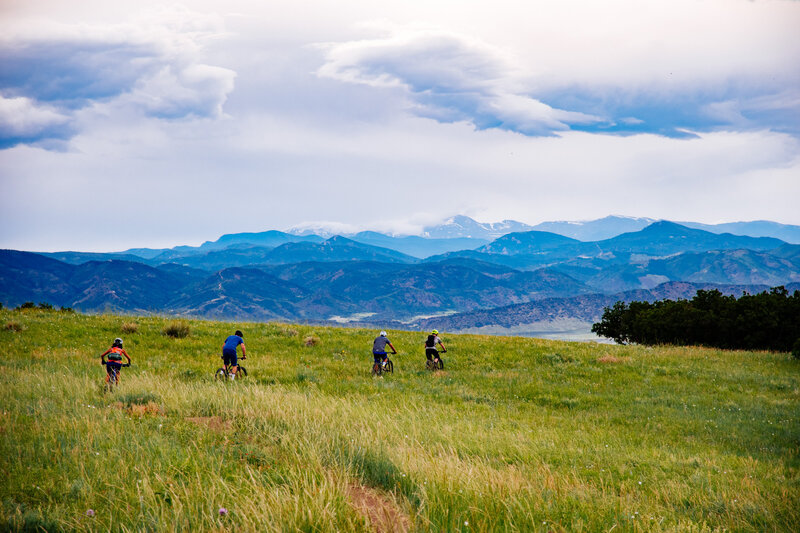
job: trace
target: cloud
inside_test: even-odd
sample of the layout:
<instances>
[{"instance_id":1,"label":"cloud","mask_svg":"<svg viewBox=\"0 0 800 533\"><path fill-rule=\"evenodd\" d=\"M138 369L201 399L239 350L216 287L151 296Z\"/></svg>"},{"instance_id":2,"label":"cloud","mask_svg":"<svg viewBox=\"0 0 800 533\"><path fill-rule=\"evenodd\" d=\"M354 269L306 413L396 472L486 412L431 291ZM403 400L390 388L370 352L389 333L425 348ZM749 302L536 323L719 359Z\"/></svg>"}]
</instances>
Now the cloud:
<instances>
[{"instance_id":1,"label":"cloud","mask_svg":"<svg viewBox=\"0 0 800 533\"><path fill-rule=\"evenodd\" d=\"M468 121L478 129L496 128L532 135L549 135L555 132L567 130L574 124L595 124L604 121L600 117L552 107L527 94L522 72L504 52L485 43L458 34L435 30L411 30L395 29L388 37L321 45L325 52L325 62L316 73L321 77L381 88L400 88L409 100L409 108L414 114L444 122Z\"/></svg>"},{"instance_id":2,"label":"cloud","mask_svg":"<svg viewBox=\"0 0 800 533\"><path fill-rule=\"evenodd\" d=\"M24 97L6 98L0 96L0 149L24 142L32 142L38 139L47 138L61 139L70 135L72 131L69 125L70 118L49 106L36 104L33 100Z\"/></svg>"},{"instance_id":3,"label":"cloud","mask_svg":"<svg viewBox=\"0 0 800 533\"><path fill-rule=\"evenodd\" d=\"M627 26L616 20L609 26L587 24L586 17L576 17L565 10L554 19L533 19L525 41L507 41L498 33L483 32L483 40L470 34L406 25L372 25L382 33L375 38L321 44L324 62L316 74L321 77L400 93L406 98L408 112L444 123L466 121L479 130L495 128L536 136L558 134L570 130L622 135L650 133L671 137L690 137L688 131L753 130L771 129L800 136L800 94L796 88L800 73L796 66L800 42L777 18L797 19L798 11L781 4L771 11L762 3L735 3L721 30L710 24L725 6L716 3L700 6L696 19L684 19L660 5L656 16L636 11L643 27ZM560 39L540 25L547 22L561 31L572 21L578 26ZM694 31L679 39L672 32L685 23ZM770 21L754 26L751 19L758 16ZM772 27L774 35L766 36L764 29ZM668 17L662 29L658 18Z\"/></svg>"},{"instance_id":4,"label":"cloud","mask_svg":"<svg viewBox=\"0 0 800 533\"><path fill-rule=\"evenodd\" d=\"M142 19L134 22L109 26L55 25L35 26L35 30L23 27L0 41L0 93L4 100L0 124L0 147L40 141L44 139L68 137L76 128L76 111L102 104L105 113L116 107L148 117L167 119L220 117L225 100L234 87L235 72L226 68L205 64L202 59L203 41L217 33L204 16L193 22L191 13L185 12L179 25L173 17L161 15L155 19ZM25 112L35 110L34 117L26 117Z\"/></svg>"}]
</instances>

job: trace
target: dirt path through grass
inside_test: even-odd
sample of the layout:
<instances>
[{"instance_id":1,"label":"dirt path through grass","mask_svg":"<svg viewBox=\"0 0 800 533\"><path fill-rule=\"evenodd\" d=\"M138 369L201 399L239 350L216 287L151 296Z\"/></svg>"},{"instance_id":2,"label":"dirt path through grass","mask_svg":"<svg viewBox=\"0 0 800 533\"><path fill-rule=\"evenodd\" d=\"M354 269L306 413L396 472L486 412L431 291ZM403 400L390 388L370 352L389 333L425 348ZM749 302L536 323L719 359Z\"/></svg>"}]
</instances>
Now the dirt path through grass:
<instances>
[{"instance_id":1,"label":"dirt path through grass","mask_svg":"<svg viewBox=\"0 0 800 533\"><path fill-rule=\"evenodd\" d=\"M348 496L353 507L365 517L375 532L380 533L404 533L410 530L409 520L393 500L378 490L358 484L353 484L348 487Z\"/></svg>"}]
</instances>

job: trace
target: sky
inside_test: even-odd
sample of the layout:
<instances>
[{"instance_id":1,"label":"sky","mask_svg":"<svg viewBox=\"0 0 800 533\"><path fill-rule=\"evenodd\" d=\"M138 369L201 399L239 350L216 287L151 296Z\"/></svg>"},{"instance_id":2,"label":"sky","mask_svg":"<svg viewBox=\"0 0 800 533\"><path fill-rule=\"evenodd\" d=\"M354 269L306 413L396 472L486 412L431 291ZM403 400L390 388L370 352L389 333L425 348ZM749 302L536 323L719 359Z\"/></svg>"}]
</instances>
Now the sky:
<instances>
[{"instance_id":1,"label":"sky","mask_svg":"<svg viewBox=\"0 0 800 533\"><path fill-rule=\"evenodd\" d=\"M484 222L512 219L531 224L551 220L589 220L612 214L713 223L764 219L800 225L800 2L793 0L578 0L472 1L468 0L206 1L172 3L143 0L0 0L0 248L40 251L70 250L107 251L201 243L227 233L281 229L312 223L409 234L454 214L464 214Z\"/></svg>"}]
</instances>

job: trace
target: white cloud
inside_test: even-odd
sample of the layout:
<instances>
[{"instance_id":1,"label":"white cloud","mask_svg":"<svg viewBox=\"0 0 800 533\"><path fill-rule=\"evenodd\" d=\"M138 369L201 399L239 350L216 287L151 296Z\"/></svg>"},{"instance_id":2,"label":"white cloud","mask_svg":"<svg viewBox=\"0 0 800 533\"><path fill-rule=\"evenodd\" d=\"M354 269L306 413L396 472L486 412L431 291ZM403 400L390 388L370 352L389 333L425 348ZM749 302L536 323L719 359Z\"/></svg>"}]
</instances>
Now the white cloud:
<instances>
[{"instance_id":1,"label":"white cloud","mask_svg":"<svg viewBox=\"0 0 800 533\"><path fill-rule=\"evenodd\" d=\"M68 24L47 22L43 24L22 24L11 27L0 43L0 59L5 64L0 79L0 90L7 98L22 99L39 112L37 120L42 121L43 109L52 113L51 120L60 119L62 124L74 118L76 109L90 108L99 102L107 114L117 106L155 118L218 117L222 115L222 106L233 89L235 74L232 70L203 63L203 43L220 37L220 18L196 14L184 9L163 11L122 24L102 25ZM53 130L42 127L38 132L39 138L46 138ZM11 122L22 123L27 118L6 116ZM6 138L6 144L20 138ZM6 106L7 114L13 112L13 108Z\"/></svg>"},{"instance_id":2,"label":"white cloud","mask_svg":"<svg viewBox=\"0 0 800 533\"><path fill-rule=\"evenodd\" d=\"M326 61L317 71L318 76L380 88L403 87L410 102L409 108L417 114L445 122L468 120L480 129L491 127L538 135L569 129L570 124L588 124L602 122L601 118L583 113L556 109L524 93L523 72L506 53L485 43L465 36L439 30L408 28L391 28L389 35L383 38L322 45Z\"/></svg>"},{"instance_id":3,"label":"white cloud","mask_svg":"<svg viewBox=\"0 0 800 533\"><path fill-rule=\"evenodd\" d=\"M37 105L33 100L23 97L5 98L0 95L0 138L33 138L45 135L49 132L60 131L69 120L69 117L46 105Z\"/></svg>"}]
</instances>

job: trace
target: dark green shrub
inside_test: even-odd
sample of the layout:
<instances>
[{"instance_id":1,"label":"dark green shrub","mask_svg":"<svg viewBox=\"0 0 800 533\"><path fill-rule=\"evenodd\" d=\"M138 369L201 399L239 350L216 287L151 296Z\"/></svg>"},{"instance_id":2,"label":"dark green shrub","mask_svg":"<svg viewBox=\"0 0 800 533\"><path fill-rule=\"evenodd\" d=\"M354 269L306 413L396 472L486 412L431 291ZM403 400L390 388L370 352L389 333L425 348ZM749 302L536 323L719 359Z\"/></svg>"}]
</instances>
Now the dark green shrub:
<instances>
[{"instance_id":1,"label":"dark green shrub","mask_svg":"<svg viewBox=\"0 0 800 533\"><path fill-rule=\"evenodd\" d=\"M40 302L37 307L41 310L45 310L49 311L54 310L54 306L46 302Z\"/></svg>"},{"instance_id":2,"label":"dark green shrub","mask_svg":"<svg viewBox=\"0 0 800 533\"><path fill-rule=\"evenodd\" d=\"M800 359L800 338L798 338L793 345L792 354L795 358Z\"/></svg>"},{"instance_id":3,"label":"dark green shrub","mask_svg":"<svg viewBox=\"0 0 800 533\"><path fill-rule=\"evenodd\" d=\"M36 305L32 302L26 302L15 308L18 310L35 309Z\"/></svg>"}]
</instances>

